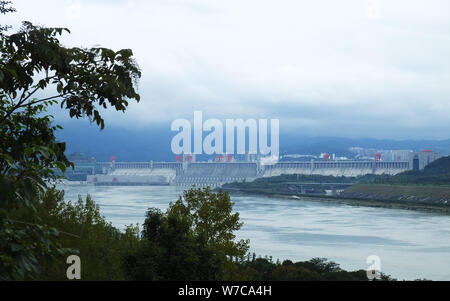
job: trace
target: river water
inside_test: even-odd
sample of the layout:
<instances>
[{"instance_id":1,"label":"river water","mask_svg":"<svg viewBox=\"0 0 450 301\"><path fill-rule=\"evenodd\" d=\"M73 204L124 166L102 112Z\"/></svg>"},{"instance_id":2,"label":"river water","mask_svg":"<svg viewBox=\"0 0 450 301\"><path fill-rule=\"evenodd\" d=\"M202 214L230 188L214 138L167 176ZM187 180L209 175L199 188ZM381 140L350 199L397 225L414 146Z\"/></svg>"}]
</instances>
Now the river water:
<instances>
[{"instance_id":1,"label":"river water","mask_svg":"<svg viewBox=\"0 0 450 301\"><path fill-rule=\"evenodd\" d=\"M316 257L327 258L338 263L346 270L367 269L367 256L376 255L381 259L381 271L400 280L428 279L435 280L450 280L450 216L404 210L360 207L309 200L284 199L258 196L231 196L235 203L234 210L239 212L244 225L238 233L238 238L250 238L250 251L262 256L269 255L281 260L304 261ZM121 229L130 224L143 223L146 210L152 206L164 210L182 194L181 188L168 186L116 187L102 187L68 184L59 187L66 191L65 200L76 200L79 194L84 197L89 193L100 207L101 213L117 227Z\"/></svg>"}]
</instances>

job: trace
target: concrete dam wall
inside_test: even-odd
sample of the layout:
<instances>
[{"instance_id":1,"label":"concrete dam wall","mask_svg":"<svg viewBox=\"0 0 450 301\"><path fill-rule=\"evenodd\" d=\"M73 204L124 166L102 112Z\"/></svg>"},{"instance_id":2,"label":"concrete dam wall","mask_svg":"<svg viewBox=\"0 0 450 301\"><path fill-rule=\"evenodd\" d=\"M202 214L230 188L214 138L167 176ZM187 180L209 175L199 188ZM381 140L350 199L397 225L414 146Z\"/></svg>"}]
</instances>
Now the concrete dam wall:
<instances>
[{"instance_id":1,"label":"concrete dam wall","mask_svg":"<svg viewBox=\"0 0 450 301\"><path fill-rule=\"evenodd\" d=\"M384 174L393 175L409 170L409 162L376 162L354 161L346 161L342 162L332 161L330 162L309 162L287 163L276 163L278 164L263 167L263 177L279 176L285 174L321 175L326 176L341 176L352 177L361 176L369 174L375 174L380 175Z\"/></svg>"},{"instance_id":2,"label":"concrete dam wall","mask_svg":"<svg viewBox=\"0 0 450 301\"><path fill-rule=\"evenodd\" d=\"M385 174L394 175L411 169L410 162L405 161L393 162L351 161L323 161L313 162L281 162L271 165L263 165L256 163L235 162L231 163L208 163L204 162L192 163L156 163L150 162L128 163L98 163L101 167L95 168L103 172L87 176L87 182L97 185L165 185L190 186L195 185L200 187L209 186L217 187L226 183L248 181L252 181L258 178L276 176L287 174L322 175L327 176L345 176L352 177L370 174Z\"/></svg>"},{"instance_id":3,"label":"concrete dam wall","mask_svg":"<svg viewBox=\"0 0 450 301\"><path fill-rule=\"evenodd\" d=\"M191 163L184 168L186 169L175 178L174 185L183 186L190 186L194 185L199 186L218 186L226 183L246 181L252 181L259 177L256 163Z\"/></svg>"}]
</instances>

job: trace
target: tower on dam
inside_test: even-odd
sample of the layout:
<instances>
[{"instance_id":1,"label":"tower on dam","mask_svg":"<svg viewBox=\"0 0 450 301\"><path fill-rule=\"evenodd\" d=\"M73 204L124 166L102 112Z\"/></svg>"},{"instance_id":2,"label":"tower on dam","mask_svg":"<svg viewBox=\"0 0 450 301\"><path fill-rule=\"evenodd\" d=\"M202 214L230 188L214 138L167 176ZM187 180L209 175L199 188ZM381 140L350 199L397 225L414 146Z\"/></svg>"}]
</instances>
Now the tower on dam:
<instances>
[{"instance_id":1,"label":"tower on dam","mask_svg":"<svg viewBox=\"0 0 450 301\"><path fill-rule=\"evenodd\" d=\"M421 152L419 152L411 153L409 159L411 168L410 169L416 170L416 167L418 167L417 170L423 170L426 166L442 157L443 156L428 149Z\"/></svg>"}]
</instances>

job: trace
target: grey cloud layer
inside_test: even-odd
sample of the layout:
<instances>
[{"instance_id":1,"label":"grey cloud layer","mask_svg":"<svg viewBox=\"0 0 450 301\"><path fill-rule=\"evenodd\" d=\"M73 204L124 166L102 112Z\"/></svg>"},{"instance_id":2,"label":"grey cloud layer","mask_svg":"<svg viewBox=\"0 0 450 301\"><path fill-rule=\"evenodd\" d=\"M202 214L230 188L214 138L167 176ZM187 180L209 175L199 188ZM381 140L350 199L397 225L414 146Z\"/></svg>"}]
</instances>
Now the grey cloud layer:
<instances>
[{"instance_id":1,"label":"grey cloud layer","mask_svg":"<svg viewBox=\"0 0 450 301\"><path fill-rule=\"evenodd\" d=\"M120 1L80 1L79 15L68 15L68 9L78 1L14 1L19 13L9 18L10 24L24 19L50 26L68 26L73 34L64 40L67 45L86 46L101 45L114 48L133 48L143 72L140 90L144 100L138 105L132 105L128 113L115 119L115 113L108 112L111 121L128 126L130 120L142 126L158 122L169 122L176 118L191 118L194 110L203 110L209 118L280 118L281 125L306 134L323 135L334 134L339 135L396 138L450 138L450 133L450 21L450 2L446 0L438 1L413 0L379 1L380 19L367 18L367 0L333 1L196 0Z\"/></svg>"}]
</instances>

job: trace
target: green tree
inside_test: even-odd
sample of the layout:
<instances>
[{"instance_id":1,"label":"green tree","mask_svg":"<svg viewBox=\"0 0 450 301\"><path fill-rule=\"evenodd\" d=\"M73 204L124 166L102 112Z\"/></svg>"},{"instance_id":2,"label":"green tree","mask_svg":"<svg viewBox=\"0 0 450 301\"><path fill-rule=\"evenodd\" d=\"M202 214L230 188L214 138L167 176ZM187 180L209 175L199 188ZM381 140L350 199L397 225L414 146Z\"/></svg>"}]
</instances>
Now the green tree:
<instances>
[{"instance_id":1,"label":"green tree","mask_svg":"<svg viewBox=\"0 0 450 301\"><path fill-rule=\"evenodd\" d=\"M205 244L201 237L196 236L191 229L190 221L180 216L167 213L165 214L158 209L150 208L147 213L145 222L143 226L141 246L138 251L126 257L126 269L131 280L167 280L172 281L176 280L180 281L197 280L219 280L222 275L222 258L215 255L214 251Z\"/></svg>"},{"instance_id":2,"label":"green tree","mask_svg":"<svg viewBox=\"0 0 450 301\"><path fill-rule=\"evenodd\" d=\"M148 210L142 233L141 245L138 251L128 256L126 260L126 269L130 278L136 280L221 280L231 278L226 275L235 270L235 264L232 260L233 257L243 257L247 251L249 242L242 240L236 243L234 232L242 226L237 213L232 213L232 203L228 194L220 192L214 194L209 188L204 189L192 189L185 192L176 203L172 203L166 213L154 208Z\"/></svg>"},{"instance_id":3,"label":"green tree","mask_svg":"<svg viewBox=\"0 0 450 301\"><path fill-rule=\"evenodd\" d=\"M365 270L351 271L346 271L340 268L339 265L324 258L315 258L305 262L300 262L294 263L290 260L286 260L281 265L279 262L275 263L271 260L266 258L255 258L255 255L252 260L248 258L247 260L238 263L239 272L237 274L239 280L264 281L367 281L367 273ZM382 280L387 281L392 280L389 276L382 275Z\"/></svg>"},{"instance_id":4,"label":"green tree","mask_svg":"<svg viewBox=\"0 0 450 301\"><path fill-rule=\"evenodd\" d=\"M136 247L138 242L138 227L128 226L123 233L109 223L105 219L100 213L99 207L89 195L84 199L80 197L74 202L64 200L64 192L51 187L46 192L42 201L37 209L37 213L46 224L59 230L61 235L58 240L64 248L76 249L82 261L82 280L126 280L123 265L123 257ZM41 280L66 280L66 273L67 265L65 256L56 256L54 264L42 266Z\"/></svg>"},{"instance_id":5,"label":"green tree","mask_svg":"<svg viewBox=\"0 0 450 301\"><path fill-rule=\"evenodd\" d=\"M113 108L119 111L125 111L130 100L140 101L140 97L135 88L141 74L130 49L124 49L116 52L106 48L68 48L63 46L58 39L68 29L39 27L24 21L21 31L9 35L5 33L8 26L2 25L0 29L0 201L0 262L0 279L8 280L21 279L37 279L41 260L59 256L64 251L57 243L58 231L36 215L36 210L47 188L47 183L60 178L55 172L56 168L63 172L69 167L74 167L64 155L65 143L57 141L54 132L61 128L52 124L53 116L45 114L48 107L57 104L68 111L70 117L86 117L104 129L104 121L100 113L101 109ZM10 213L16 210L27 212L28 221L13 220ZM15 11L3 0L0 4L0 12L5 13Z\"/></svg>"},{"instance_id":6,"label":"green tree","mask_svg":"<svg viewBox=\"0 0 450 301\"><path fill-rule=\"evenodd\" d=\"M89 195L84 199L80 197L74 201L64 201L64 192L52 187L47 189L40 202L36 202L36 211L34 216L30 217L27 208L16 209L9 212L9 218L16 220L25 221L30 224L38 219L44 221L47 226L58 229L59 234L57 238L58 244L80 256L82 261L82 280L126 280L123 265L123 256L138 246L139 239L137 226L128 226L123 233L109 223L105 219L100 213L99 207ZM40 261L40 271L39 280L67 280L66 275L67 263L65 254L57 254L49 262L44 260Z\"/></svg>"},{"instance_id":7,"label":"green tree","mask_svg":"<svg viewBox=\"0 0 450 301\"><path fill-rule=\"evenodd\" d=\"M169 213L183 217L190 221L192 229L197 235L205 237L207 244L215 248L218 252L222 252L225 256L243 258L247 253L249 246L249 240L241 240L235 243L235 231L238 231L244 224L240 222L239 213L233 213L233 203L228 192L223 192L220 190L216 193L212 192L210 187L202 189L191 189L185 192L175 203L171 203L169 209Z\"/></svg>"}]
</instances>

